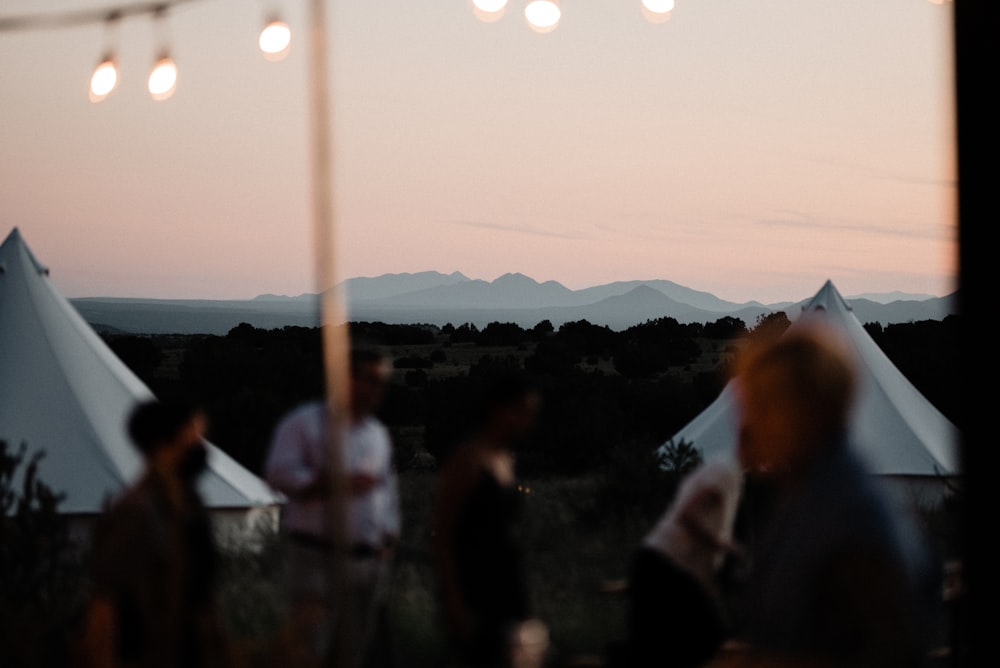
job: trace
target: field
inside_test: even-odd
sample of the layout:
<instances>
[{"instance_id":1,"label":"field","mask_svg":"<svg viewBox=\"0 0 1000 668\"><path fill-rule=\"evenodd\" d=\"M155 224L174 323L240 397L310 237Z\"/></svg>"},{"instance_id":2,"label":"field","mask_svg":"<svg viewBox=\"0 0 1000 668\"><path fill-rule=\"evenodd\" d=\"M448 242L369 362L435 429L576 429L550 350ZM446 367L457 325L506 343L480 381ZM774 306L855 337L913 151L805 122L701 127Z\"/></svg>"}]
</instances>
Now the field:
<instances>
[{"instance_id":1,"label":"field","mask_svg":"<svg viewBox=\"0 0 1000 668\"><path fill-rule=\"evenodd\" d=\"M438 331L427 341L381 343L397 362L383 417L393 434L401 483L403 532L388 591L393 644L400 668L436 668L447 657L437 618L434 572L429 550L436 472L448 435L446 427L461 415L461 401L475 385L504 365L540 369L546 386L545 415L533 445L517 455L523 493L522 540L535 612L550 628L554 662L563 667L601 664L625 635L625 600L621 589L633 554L643 535L667 507L680 476L658 470L652 449L714 399L722 373L738 340L695 332L689 347L685 330L665 324L652 338L642 327L608 343L608 332L591 326L542 335L522 330L509 343L459 341ZM275 422L290 407L322 390L322 359L318 332L299 328L266 331L240 326L225 336L118 336L107 339L117 354L155 391L183 391L198 397L209 411L212 441L257 474ZM227 553L219 595L245 668L283 664L282 536L266 532L263 551ZM917 323L876 332L893 362L942 409L954 415L959 380L951 351L952 323ZM924 516L928 538L943 560L957 556L958 506ZM72 625L79 598L48 601L59 614L38 624L57 635ZM690 352L680 360L657 358L662 349ZM943 616L936 644L946 644L949 620ZM390 339L400 333L386 326L374 332Z\"/></svg>"},{"instance_id":2,"label":"field","mask_svg":"<svg viewBox=\"0 0 1000 668\"><path fill-rule=\"evenodd\" d=\"M557 479L522 479L523 497L522 538L531 594L537 615L547 623L551 636L553 656L561 665L590 664L603 660L610 648L625 637L625 599L619 587L626 576L631 553L654 518L636 509L619 513L602 511L600 502L608 497L605 478L594 476ZM437 475L430 471L411 471L401 474L401 496L404 515L404 529L388 587L388 602L393 644L400 668L425 668L442 665L447 656L437 619L434 571L429 549L431 534L431 508ZM271 553L232 555L222 593L234 633L249 665L267 665L281 653L282 631L280 537L275 535Z\"/></svg>"},{"instance_id":3,"label":"field","mask_svg":"<svg viewBox=\"0 0 1000 668\"><path fill-rule=\"evenodd\" d=\"M626 631L625 584L632 552L666 504L614 504L613 478L609 476L591 475L578 477L522 479L524 508L522 535L531 593L537 615L547 624L552 638L552 666L570 667L607 666ZM433 563L430 556L431 522L430 512L437 475L432 471L407 471L400 476L404 523L402 539L393 567L387 595L393 647L398 668L434 668L446 666L447 652L437 619ZM269 554L234 556L222 593L246 668L271 666L283 656L282 634L280 538L276 537L276 549ZM945 512L926 518L930 539L939 540L953 530L953 516ZM933 645L946 649L951 629L947 609L943 608ZM949 665L944 650L933 665Z\"/></svg>"}]
</instances>

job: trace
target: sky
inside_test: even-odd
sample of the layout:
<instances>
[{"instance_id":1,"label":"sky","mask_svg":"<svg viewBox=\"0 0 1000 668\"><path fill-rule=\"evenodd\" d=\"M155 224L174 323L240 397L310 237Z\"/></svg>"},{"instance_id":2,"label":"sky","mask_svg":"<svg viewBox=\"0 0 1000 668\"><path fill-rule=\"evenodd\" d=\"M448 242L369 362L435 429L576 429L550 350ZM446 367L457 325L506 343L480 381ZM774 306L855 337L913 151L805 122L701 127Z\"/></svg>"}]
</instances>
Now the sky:
<instances>
[{"instance_id":1,"label":"sky","mask_svg":"<svg viewBox=\"0 0 1000 668\"><path fill-rule=\"evenodd\" d=\"M500 21L478 21L469 0L330 2L328 9L335 255L333 275L340 278L432 270L490 280L511 271L578 289L617 280L665 279L737 302L808 299L830 278L844 295L896 291L944 296L957 289L958 251L951 5L919 0L804 2L797 0L678 0L668 22L646 22L638 0L562 0L563 19L552 33L530 31L523 17L524 0L511 0ZM156 24L149 16L126 18L113 31L103 24L0 32L0 203L4 217L0 238L17 226L64 296L241 299L264 293L296 295L318 290L313 214L307 0L201 0L176 7ZM294 33L289 57L269 63L256 47L257 33L272 10L282 14ZM176 93L167 101L152 101L144 86L156 52L167 46L180 68ZM109 47L118 53L123 81L105 101L93 105L86 95L90 73ZM108 0L48 0L45 12L110 6ZM33 0L5 0L0 18L41 11Z\"/></svg>"}]
</instances>

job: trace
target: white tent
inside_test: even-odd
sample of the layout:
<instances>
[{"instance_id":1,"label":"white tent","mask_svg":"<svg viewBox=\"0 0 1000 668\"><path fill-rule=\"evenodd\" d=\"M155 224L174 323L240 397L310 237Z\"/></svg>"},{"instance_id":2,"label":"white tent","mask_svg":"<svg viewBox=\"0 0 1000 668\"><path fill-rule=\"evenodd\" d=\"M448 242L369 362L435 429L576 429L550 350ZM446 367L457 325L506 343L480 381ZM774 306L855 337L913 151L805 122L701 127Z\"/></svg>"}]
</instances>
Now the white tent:
<instances>
[{"instance_id":1,"label":"white tent","mask_svg":"<svg viewBox=\"0 0 1000 668\"><path fill-rule=\"evenodd\" d=\"M127 416L136 403L154 395L115 355L49 280L48 269L35 258L16 227L0 247L0 438L13 448L26 444L29 454L41 450L45 453L38 470L39 479L65 496L59 510L69 515L86 516L100 513L108 496L116 494L140 474L143 462L125 432ZM215 517L224 515L245 517L263 509L273 516L280 498L261 480L218 448L209 445L209 469L200 479L200 492Z\"/></svg>"},{"instance_id":2,"label":"white tent","mask_svg":"<svg viewBox=\"0 0 1000 668\"><path fill-rule=\"evenodd\" d=\"M853 349L861 373L859 393L851 423L852 437L870 472L892 481L892 487L921 503L932 502L958 479L960 433L956 426L919 392L898 369L870 336L832 282L828 280L790 325L790 330L809 318L822 317L831 325L839 329ZM731 384L726 386L715 401L671 438L674 443L689 442L706 458L734 456L737 438L736 414Z\"/></svg>"}]
</instances>

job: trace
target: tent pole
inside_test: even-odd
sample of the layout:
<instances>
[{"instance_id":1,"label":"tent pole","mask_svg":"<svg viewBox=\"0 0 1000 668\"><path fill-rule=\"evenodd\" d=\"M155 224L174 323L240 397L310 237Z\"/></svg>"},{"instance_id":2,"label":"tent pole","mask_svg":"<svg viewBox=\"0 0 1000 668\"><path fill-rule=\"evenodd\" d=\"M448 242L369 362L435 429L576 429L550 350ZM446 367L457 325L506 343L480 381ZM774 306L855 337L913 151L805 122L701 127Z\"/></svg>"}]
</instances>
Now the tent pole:
<instances>
[{"instance_id":1,"label":"tent pole","mask_svg":"<svg viewBox=\"0 0 1000 668\"><path fill-rule=\"evenodd\" d=\"M349 410L348 373L349 338L344 303L338 284L337 251L337 232L334 204L332 138L330 103L326 0L312 0L310 6L310 46L309 51L311 107L312 195L317 274L320 298L328 424L328 453L330 484L330 511L327 515L328 531L335 549L329 563L327 602L332 614L328 616L331 656L323 657L324 664L345 668L354 668L357 664L355 619L339 612L351 609L349 598L352 594L348 586L347 527L347 491L342 444L344 428Z\"/></svg>"}]
</instances>

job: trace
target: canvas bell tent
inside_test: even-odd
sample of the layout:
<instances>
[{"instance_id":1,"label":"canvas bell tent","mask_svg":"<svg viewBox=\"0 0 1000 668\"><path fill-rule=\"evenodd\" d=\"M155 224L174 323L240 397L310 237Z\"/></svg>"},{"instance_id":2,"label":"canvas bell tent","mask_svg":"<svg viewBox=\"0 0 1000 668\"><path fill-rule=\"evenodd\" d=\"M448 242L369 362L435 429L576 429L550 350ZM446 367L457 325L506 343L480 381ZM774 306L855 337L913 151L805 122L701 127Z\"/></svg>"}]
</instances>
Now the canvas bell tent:
<instances>
[{"instance_id":1,"label":"canvas bell tent","mask_svg":"<svg viewBox=\"0 0 1000 668\"><path fill-rule=\"evenodd\" d=\"M102 510L108 496L116 494L140 475L144 463L126 433L127 416L138 402L154 397L149 388L119 359L51 283L48 269L36 259L15 227L0 247L0 439L15 449L24 444L30 453L44 451L37 477L64 498L58 510L75 518L81 527ZM258 520L276 517L281 499L264 482L214 445L209 444L209 467L199 480L200 493L220 527L239 528Z\"/></svg>"},{"instance_id":2,"label":"canvas bell tent","mask_svg":"<svg viewBox=\"0 0 1000 668\"><path fill-rule=\"evenodd\" d=\"M830 325L840 330L852 348L860 374L859 391L850 426L853 440L871 473L884 479L896 498L921 504L934 503L949 492L959 480L959 455L960 433L956 426L916 389L874 341L831 281L827 281L796 317L790 313L791 329L812 318L823 318ZM735 456L737 436L736 411L732 385L728 384L711 404L671 438L674 445L683 441L692 444L706 458Z\"/></svg>"}]
</instances>

